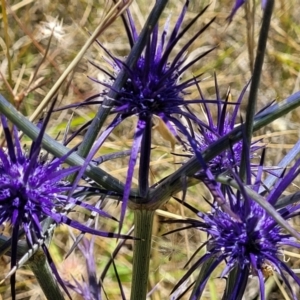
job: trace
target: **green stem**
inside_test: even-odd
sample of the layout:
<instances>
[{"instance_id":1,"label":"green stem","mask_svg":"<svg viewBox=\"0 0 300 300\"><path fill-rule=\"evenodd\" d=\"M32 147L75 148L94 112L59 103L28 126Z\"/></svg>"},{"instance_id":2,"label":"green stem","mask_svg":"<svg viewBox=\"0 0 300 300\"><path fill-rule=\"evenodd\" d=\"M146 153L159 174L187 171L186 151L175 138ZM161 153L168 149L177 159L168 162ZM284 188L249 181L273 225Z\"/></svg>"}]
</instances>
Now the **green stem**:
<instances>
[{"instance_id":1,"label":"green stem","mask_svg":"<svg viewBox=\"0 0 300 300\"><path fill-rule=\"evenodd\" d=\"M192 176L197 172L201 170L201 165L197 158L193 157L173 174L163 180L153 188L150 189L149 199L157 199L159 200L147 202L147 209L157 209L167 201L171 195L182 190L184 176ZM281 117L300 106L300 92L297 92L284 101L271 107L264 112L256 116L254 120L253 127L254 131L258 130L269 124L273 121ZM202 153L203 159L207 162L209 161L225 150L232 146L233 144L242 139L242 127L245 125L240 125L226 135L210 146ZM133 209L135 206L133 197L130 204Z\"/></svg>"},{"instance_id":2,"label":"green stem","mask_svg":"<svg viewBox=\"0 0 300 300\"><path fill-rule=\"evenodd\" d=\"M267 3L263 18L263 22L261 27L256 56L253 73L249 94L249 96L246 113L246 119L244 132L246 139L246 143L242 146L248 148L247 151L242 150L242 155L240 171L240 177L245 178L247 158L248 154L250 150L251 143L253 130L253 124L256 108L258 90L261 76L265 53L267 42L268 35L272 14L274 4L274 0L268 0ZM247 179L249 182L250 178Z\"/></svg>"},{"instance_id":3,"label":"green stem","mask_svg":"<svg viewBox=\"0 0 300 300\"><path fill-rule=\"evenodd\" d=\"M171 195L181 190L182 186L182 178L186 176L191 176L201 169L201 165L195 157L185 164L170 176L163 180L153 188L150 189L150 194L148 199L159 199L147 203L147 209L155 210L168 200ZM285 100L267 109L255 117L253 128L254 131L262 128L300 106L300 92L297 92ZM0 111L23 132L32 139L35 140L39 133L39 129L29 121L21 114L0 94ZM203 153L203 157L205 161L209 161L223 151L230 147L242 138L242 126L238 126L232 131L209 147ZM84 173L100 185L113 191L122 192L125 186L118 180L101 169L90 164ZM42 141L44 149L57 157L61 157L69 152L69 149L45 134ZM85 160L75 153L72 153L66 160L67 163L74 166L82 166ZM133 209L136 205L136 200L137 192L131 191L131 206Z\"/></svg>"},{"instance_id":4,"label":"green stem","mask_svg":"<svg viewBox=\"0 0 300 300\"><path fill-rule=\"evenodd\" d=\"M154 211L150 210L138 209L134 211L134 215L135 237L139 239L134 241L133 264L132 282L131 295L131 300L142 300L146 299L147 294L147 290L149 271L150 258L151 248L152 228L154 216Z\"/></svg>"},{"instance_id":5,"label":"green stem","mask_svg":"<svg viewBox=\"0 0 300 300\"><path fill-rule=\"evenodd\" d=\"M39 133L39 129L33 124L28 120L19 112L0 94L0 111L14 124L32 140L36 140ZM87 168L85 174L88 176L100 185L107 189L119 192L123 192L124 187L122 183L118 180L106 172L99 168L90 164ZM44 149L48 151L52 154L57 157L61 157L66 154L70 152L70 149L53 139L46 134L44 134L42 144ZM83 166L85 160L74 152L67 157L66 161L69 165L76 166Z\"/></svg>"},{"instance_id":6,"label":"green stem","mask_svg":"<svg viewBox=\"0 0 300 300\"><path fill-rule=\"evenodd\" d=\"M30 268L36 277L37 280L47 299L52 300L52 299L59 300L63 300L65 299L62 292L59 287L56 280L55 280L50 266L43 251L39 249L34 255L27 263Z\"/></svg>"},{"instance_id":7,"label":"green stem","mask_svg":"<svg viewBox=\"0 0 300 300\"><path fill-rule=\"evenodd\" d=\"M179 191L182 187L182 178L186 176L191 176L201 169L201 165L196 158L192 158L177 171L167 178L163 180L153 188L151 188L148 199L155 199L155 201L151 200L146 204L148 210L155 210L168 200L170 195ZM253 126L254 131L263 127L296 108L300 105L300 92L297 92L284 101L269 108L255 118ZM35 140L39 133L39 129L26 119L23 115L16 111L14 107L0 95L0 110L4 115L21 129L26 135ZM202 154L205 161L209 161L217 155L231 146L242 138L242 126L238 126L232 131L212 145ZM86 170L85 174L94 180L99 184L111 190L122 192L124 187L119 181L99 168L90 165ZM70 150L48 136L44 134L43 143L44 148L51 153L59 157L69 152ZM85 161L73 152L65 161L71 165L82 166ZM136 194L132 193L131 196L130 207L135 208L139 206L136 202L135 197Z\"/></svg>"}]
</instances>

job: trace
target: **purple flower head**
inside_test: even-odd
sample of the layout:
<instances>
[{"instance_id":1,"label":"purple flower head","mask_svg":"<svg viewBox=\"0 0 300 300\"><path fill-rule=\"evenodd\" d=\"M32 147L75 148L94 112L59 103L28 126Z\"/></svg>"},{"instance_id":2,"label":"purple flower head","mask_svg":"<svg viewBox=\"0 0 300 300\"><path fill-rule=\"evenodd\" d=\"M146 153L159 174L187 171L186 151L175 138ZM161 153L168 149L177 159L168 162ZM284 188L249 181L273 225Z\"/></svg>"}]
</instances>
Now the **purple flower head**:
<instances>
[{"instance_id":1,"label":"purple flower head","mask_svg":"<svg viewBox=\"0 0 300 300\"><path fill-rule=\"evenodd\" d=\"M82 282L80 282L74 278L75 286L69 282L66 283L66 285L80 295L83 299L88 300L102 300L101 294L101 290L100 286L98 282L96 271L96 263L94 257L94 237L90 241L83 237L82 243L77 245L79 249L85 258L87 270L88 278L86 281L82 275Z\"/></svg>"},{"instance_id":2,"label":"purple flower head","mask_svg":"<svg viewBox=\"0 0 300 300\"><path fill-rule=\"evenodd\" d=\"M1 116L1 120L7 145L7 149L0 149L0 225L9 222L12 226L11 249L11 268L17 266L17 244L20 237L21 230L23 230L29 247L35 244L39 240L45 240L44 232L48 229L43 228L43 222L48 216L55 223L59 224L63 223L81 231L101 236L110 237L120 237L120 235L100 231L86 226L74 220L72 220L66 215L67 211L67 206L78 205L106 217L110 217L107 213L67 195L66 193L72 189L72 186L64 179L75 171L79 170L79 167L71 167L64 169L62 165L69 154L62 157L60 159L56 158L51 161L47 161L40 155L42 138L45 131L46 125L50 117L50 112L41 128L38 138L33 142L29 151L24 151L21 146L16 127L13 127L13 134L11 135L5 116ZM45 244L43 242L42 247L59 282L64 287ZM15 274L11 276L12 296L15 300Z\"/></svg>"},{"instance_id":3,"label":"purple flower head","mask_svg":"<svg viewBox=\"0 0 300 300\"><path fill-rule=\"evenodd\" d=\"M114 67L117 74L123 67L127 71L128 77L127 83L119 93L119 97L116 100L113 112L117 113L115 120L109 127L116 127L123 119L135 115L139 116L133 143L126 185L129 188L131 184L133 169L136 163L138 152L140 149L140 162L139 187L141 196L145 196L148 191L148 179L150 155L151 135L151 129L153 125L153 116L156 115L162 120L173 135L178 139L177 128L189 137L190 136L184 125L174 115L181 115L199 122L194 116L181 108L194 103L204 102L204 100L185 100L183 96L187 94L187 88L195 84L197 79L191 78L181 82L180 79L184 72L191 66L212 50L205 52L186 64L186 52L189 47L204 31L212 22L211 21L196 33L182 49L171 59L172 53L182 37L205 11L205 9L194 18L186 27L182 28L182 24L189 2L187 1L174 27L168 40L166 38L168 32L169 22L168 20L161 35L159 37L159 29L157 24L155 27L144 52L133 69L129 69L123 62L115 58L107 52L112 60L111 63ZM132 18L128 10L129 30L129 39L133 45L138 40L138 35ZM113 82L115 77L111 76Z\"/></svg>"},{"instance_id":4,"label":"purple flower head","mask_svg":"<svg viewBox=\"0 0 300 300\"><path fill-rule=\"evenodd\" d=\"M283 229L266 210L262 207L250 197L241 181L235 176L239 186L239 191L234 191L229 186L225 186L223 196L226 198L232 212L240 218L238 219L233 217L218 206L213 206L210 213L199 212L188 205L198 216L202 220L185 220L180 222L189 224L189 228L193 227L208 233L208 239L197 251L206 246L208 251L199 259L195 263L175 287L174 290L178 289L196 269L206 263L205 272L201 276L199 284L194 291L196 297L190 299L199 299L211 274L220 264L225 262L225 266L220 275L221 278L227 277L232 271L237 272L237 275L234 287L230 296L228 294L226 299L231 300L242 299L247 283L249 275L257 276L259 281L261 299L265 300L265 289L264 280L266 275L270 275L275 272L279 274L295 300L299 298L294 294L288 279L288 275L300 286L300 279L286 263L282 251L282 246L292 246L300 249L300 245L292 235L286 233ZM288 173L278 181L274 188L264 199L274 206L281 194L299 173L300 160L298 160ZM294 216L299 214L300 204L296 205L289 205L277 211L283 219L287 220ZM258 175L253 186L253 191L258 192L260 184L260 179Z\"/></svg>"},{"instance_id":5,"label":"purple flower head","mask_svg":"<svg viewBox=\"0 0 300 300\"><path fill-rule=\"evenodd\" d=\"M240 109L241 103L247 88L248 84L245 86L232 109L228 108L228 103L231 102L231 94L229 89L226 95L225 101L222 101L220 96L216 77L215 76L216 99L216 104L213 108L206 103L203 103L203 110L207 124L204 126L199 126L199 133L195 133L195 138L200 152L204 151L211 145L216 142L221 138L231 132L237 124L241 122ZM208 162L208 166L213 174L216 175L226 172L234 168L239 166L241 160L243 145L243 140L234 144L228 149L224 151ZM250 159L254 157L255 152L263 147L257 145L257 141L251 144L250 151ZM201 171L195 176L201 178L204 174ZM204 97L198 85L198 89L202 99L204 99ZM216 116L213 116L212 112L216 107Z\"/></svg>"},{"instance_id":6,"label":"purple flower head","mask_svg":"<svg viewBox=\"0 0 300 300\"><path fill-rule=\"evenodd\" d=\"M139 156L139 166L138 189L141 197L146 197L149 189L149 166L150 162L152 129L154 116L159 117L173 135L180 141L177 131L186 136L199 159L201 160L201 155L185 124L177 117L179 115L203 125L186 107L194 103L215 102L214 100L187 100L183 97L188 94L187 89L199 81L198 77L180 81L184 72L212 50L206 51L190 61L186 61L186 52L191 45L206 29L214 20L205 25L190 38L187 44L183 45L176 54L175 49L181 39L204 12L206 8L198 14L184 27L183 22L189 2L187 0L175 25L167 38L169 23L169 19L160 35L157 24L150 36L144 52L139 58L135 66L131 68L108 52L104 47L100 45L109 57L108 61L114 69L114 74L109 73L98 65L99 69L109 76L110 82L98 82L110 90L117 75L121 69L126 71L129 78L121 90L117 92L118 96L114 101L114 105L111 112L117 115L100 137L86 160L90 159L112 131L124 120L132 116L137 116L138 120L135 130L123 198L121 217L121 224L124 217L133 177L134 169ZM138 34L133 20L128 10L126 21L124 18L131 46L138 40ZM99 101L90 101L100 95L95 95L80 105L86 105L90 103L99 103Z\"/></svg>"},{"instance_id":7,"label":"purple flower head","mask_svg":"<svg viewBox=\"0 0 300 300\"><path fill-rule=\"evenodd\" d=\"M66 282L66 286L67 286L78 294L85 300L102 300L101 291L106 295L105 286L104 281L105 275L111 263L112 263L114 269L115 275L117 279L120 290L119 299L126 299L122 286L121 281L116 267L113 256L110 261L106 266L102 273L98 279L97 272L97 266L95 261L94 248L94 237L90 240L86 239L88 238L83 238L82 242L78 244L78 247L85 259L86 263L86 277L85 279L81 272L81 281L79 281L75 278L73 278L75 284L73 284L68 281Z\"/></svg>"}]
</instances>

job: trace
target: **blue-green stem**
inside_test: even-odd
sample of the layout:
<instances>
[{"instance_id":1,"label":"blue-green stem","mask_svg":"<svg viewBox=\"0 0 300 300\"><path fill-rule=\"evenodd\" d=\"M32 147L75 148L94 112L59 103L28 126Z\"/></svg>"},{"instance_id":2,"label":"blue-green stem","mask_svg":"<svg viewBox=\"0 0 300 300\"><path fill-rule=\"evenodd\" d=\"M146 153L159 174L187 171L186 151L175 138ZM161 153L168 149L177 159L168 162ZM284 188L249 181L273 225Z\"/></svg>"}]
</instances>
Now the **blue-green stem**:
<instances>
[{"instance_id":1,"label":"blue-green stem","mask_svg":"<svg viewBox=\"0 0 300 300\"><path fill-rule=\"evenodd\" d=\"M148 199L155 199L147 201L147 209L155 210L165 203L173 193L180 191L183 184L182 179L186 176L191 176L201 169L201 165L195 157L185 164L174 173L150 189L150 193ZM297 92L284 101L271 107L256 117L253 124L253 130L255 131L269 124L273 121L281 117L300 106L300 92ZM34 141L37 137L40 130L30 122L11 105L4 97L0 95L0 111L22 131ZM234 130L223 137L209 147L203 153L203 157L205 161L209 161L222 152L231 146L242 138L241 130L243 126L237 126ZM94 180L99 184L113 191L119 192L123 191L124 185L115 178L99 168L90 165L86 170L85 174ZM68 153L69 149L45 134L42 141L44 148L55 156L60 157ZM73 152L65 161L71 165L82 166L85 160ZM130 205L134 208L137 204L136 198L137 194L132 190Z\"/></svg>"},{"instance_id":2,"label":"blue-green stem","mask_svg":"<svg viewBox=\"0 0 300 300\"><path fill-rule=\"evenodd\" d=\"M89 128L78 150L78 154L83 157L86 157L90 150L107 117L109 114L114 103L114 99L118 96L118 92L126 82L128 75L126 71L123 68L118 75L113 85L108 94L105 98L103 103L100 107ZM168 1L169 0L161 0L157 1L151 12L141 32L137 41L134 45L125 63L131 70L136 63L140 56L148 40L150 35L158 20Z\"/></svg>"},{"instance_id":3,"label":"blue-green stem","mask_svg":"<svg viewBox=\"0 0 300 300\"><path fill-rule=\"evenodd\" d=\"M178 191L182 188L182 178L185 176L192 176L195 172L200 170L201 166L196 158L192 158L176 172L151 189L151 191L149 199L155 199L155 201L150 200L148 204L146 204L148 210L150 209L154 210L168 200L170 195ZM269 124L273 121L283 116L294 109L300 106L300 93L296 93L288 98L287 100L277 104L255 118L253 129L257 130ZM34 140L37 136L40 130L37 128L18 112L0 95L0 111L23 131L27 135ZM216 143L203 152L203 156L206 161L211 159L242 138L241 130L241 126L239 126L226 136L222 138ZM59 143L45 135L43 139L43 145L49 152L59 157L67 153L70 150ZM95 167L90 167L86 170L86 174L102 185L107 185L110 183L118 189L119 187L110 181L109 174ZM82 165L84 160L75 154L72 154L67 160L68 163L72 165ZM137 204L133 202L134 198L134 194L130 203L136 210ZM109 177L103 178L103 174Z\"/></svg>"},{"instance_id":4,"label":"blue-green stem","mask_svg":"<svg viewBox=\"0 0 300 300\"><path fill-rule=\"evenodd\" d=\"M246 113L245 130L244 128L245 142L246 142L243 147L249 148L245 151L242 151L242 155L240 171L240 177L245 179L247 153L249 153L251 144L253 129L253 125L254 117L256 110L257 97L260 81L264 59L266 48L268 35L272 14L274 4L274 0L268 0L265 8L258 44L253 73L249 94L249 96Z\"/></svg>"},{"instance_id":5,"label":"blue-green stem","mask_svg":"<svg viewBox=\"0 0 300 300\"><path fill-rule=\"evenodd\" d=\"M44 253L40 247L35 245L33 247L29 247L28 244L25 240L20 240L18 243L17 256L19 263L27 254L29 258L25 264L31 269L34 274L44 293L47 299L64 300L65 298L53 275L53 273L46 257ZM0 237L0 248L6 244L11 245L11 239L2 235ZM11 255L11 250L5 246L3 250L7 249L8 250L0 255L0 256L4 254L7 255ZM46 239L45 243L48 244L50 240ZM29 254L31 250L35 254ZM23 264L21 262L21 267Z\"/></svg>"},{"instance_id":6,"label":"blue-green stem","mask_svg":"<svg viewBox=\"0 0 300 300\"><path fill-rule=\"evenodd\" d=\"M149 197L149 202L145 205L145 209L155 210L168 200L171 194L179 191L182 187L182 178L185 176L192 176L195 172L200 170L201 166L196 158L192 158L176 172L151 189ZM279 104L277 104L260 114L256 117L253 126L254 131L259 129L269 124L273 121L283 116L294 109L300 106L300 93L298 92ZM38 137L39 130L22 115L0 95L0 111L23 131L27 135L34 140ZM207 161L211 159L229 147L242 138L241 129L241 125L203 152L203 158ZM111 189L118 191L124 189L120 183L111 180L117 180L97 167L90 166L86 171L86 175L93 179L101 185L107 186L111 183ZM69 152L69 149L49 137L46 134L43 139L43 146L51 153L59 157ZM72 165L82 165L84 159L73 153L66 161ZM135 198L133 194L129 205L137 209L137 205Z\"/></svg>"},{"instance_id":7,"label":"blue-green stem","mask_svg":"<svg viewBox=\"0 0 300 300\"><path fill-rule=\"evenodd\" d=\"M171 195L180 191L184 184L182 179L186 176L193 176L194 174L202 169L201 165L197 158L193 157L175 172L171 175L163 180L153 188L150 189L149 199L156 199L154 200L150 200L147 204L147 209L156 209L165 203ZM284 101L269 108L269 109L255 117L253 125L253 130L255 131L260 129L269 124L273 121L281 117L300 106L300 92L297 92ZM242 139L242 127L245 125L240 125L211 145L202 153L203 159L207 162L214 158L222 152L230 147L235 143ZM130 206L134 209L134 199L133 197Z\"/></svg>"},{"instance_id":8,"label":"blue-green stem","mask_svg":"<svg viewBox=\"0 0 300 300\"><path fill-rule=\"evenodd\" d=\"M29 121L19 112L0 94L0 112L4 115L23 132L30 138L35 141L39 133L39 129L33 124ZM123 184L118 180L112 176L101 169L97 167L90 164L86 170L85 174L96 182L109 190L121 192L123 191ZM50 137L45 133L42 142L43 148L48 151L52 154L57 157L61 157L71 151L69 149ZM75 153L71 153L66 160L67 163L73 166L83 166L84 162L84 159Z\"/></svg>"},{"instance_id":9,"label":"blue-green stem","mask_svg":"<svg viewBox=\"0 0 300 300\"><path fill-rule=\"evenodd\" d=\"M158 208L169 199L170 195L182 189L182 178L185 176L191 176L201 169L201 165L196 158L192 158L177 171L150 190L150 194L148 199L156 199L154 200L149 200L147 204L147 209L154 210ZM288 98L287 100L275 105L257 116L253 125L253 129L257 130L265 126L278 118L283 116L294 109L300 106L300 93L298 92ZM40 130L30 122L22 115L16 111L14 107L0 95L0 110L4 115L21 129L26 135L35 140ZM207 162L242 138L242 125L236 128L231 132L217 141L217 142L210 146L207 150L203 152L203 157ZM99 168L90 165L87 169L85 174L101 185L115 191L122 192L124 187L119 181ZM46 135L43 137L43 145L46 150L58 157L65 155L70 150ZM73 152L65 161L71 165L82 166L85 161ZM132 193L130 204L133 207L138 204L135 197L137 195Z\"/></svg>"},{"instance_id":10,"label":"blue-green stem","mask_svg":"<svg viewBox=\"0 0 300 300\"><path fill-rule=\"evenodd\" d=\"M134 236L139 239L134 241L133 264L132 279L131 296L131 300L144 300L146 299L148 283L149 271L151 249L152 233L152 228L154 216L154 211L150 210L146 210L141 207L138 209L134 210Z\"/></svg>"},{"instance_id":11,"label":"blue-green stem","mask_svg":"<svg viewBox=\"0 0 300 300\"><path fill-rule=\"evenodd\" d=\"M65 298L63 294L58 285L58 284L53 275L53 273L44 253L42 250L38 250L33 256L33 257L29 259L28 263L27 263L30 268L34 274L37 280L47 299L52 300L52 299L59 300L64 300Z\"/></svg>"},{"instance_id":12,"label":"blue-green stem","mask_svg":"<svg viewBox=\"0 0 300 300\"><path fill-rule=\"evenodd\" d=\"M275 166L278 167L278 170L274 170L271 174L270 173L264 181L264 185L261 187L259 191L260 193L266 190L271 188L278 179L278 178L282 173L285 168L290 164L291 164L294 159L299 155L300 151L300 140L297 141L297 142L284 158Z\"/></svg>"}]
</instances>

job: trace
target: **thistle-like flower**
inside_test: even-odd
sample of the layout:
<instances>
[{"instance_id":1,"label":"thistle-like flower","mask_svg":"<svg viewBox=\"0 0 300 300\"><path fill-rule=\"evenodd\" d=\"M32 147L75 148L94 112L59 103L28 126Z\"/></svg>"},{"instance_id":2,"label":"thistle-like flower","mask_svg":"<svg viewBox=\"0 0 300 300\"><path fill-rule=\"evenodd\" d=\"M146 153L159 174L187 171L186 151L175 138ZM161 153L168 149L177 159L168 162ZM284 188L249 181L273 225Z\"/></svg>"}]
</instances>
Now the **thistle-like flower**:
<instances>
[{"instance_id":1,"label":"thistle-like flower","mask_svg":"<svg viewBox=\"0 0 300 300\"><path fill-rule=\"evenodd\" d=\"M215 78L216 100L214 107L210 106L206 103L203 103L203 111L205 115L206 122L206 126L199 126L199 133L195 132L195 138L200 152L204 151L211 145L216 142L221 138L230 133L239 122L240 124L241 112L240 107L244 96L249 84L244 87L236 102L234 107L230 110L227 103L232 103L230 89L228 90L224 101L222 101L219 93L219 89L216 76ZM231 145L231 147L222 152L207 163L213 175L218 175L228 171L240 165L243 147L243 141L240 141ZM254 157L257 150L263 147L257 145L258 141L251 143L250 152L250 158ZM200 171L194 175L199 179L203 178L204 173ZM201 99L205 99L199 85L198 89ZM213 116L212 112L216 107L216 117Z\"/></svg>"},{"instance_id":2,"label":"thistle-like flower","mask_svg":"<svg viewBox=\"0 0 300 300\"><path fill-rule=\"evenodd\" d=\"M71 220L66 214L68 205L78 205L106 217L111 217L101 210L80 201L66 194L72 187L64 178L71 174L79 169L78 167L70 167L63 170L62 165L69 154L62 157L60 159L56 158L48 162L40 155L42 138L45 131L46 125L50 117L50 112L41 128L38 138L33 142L29 151L24 151L21 146L16 127L13 127L13 134L11 135L5 116L1 116L1 120L6 140L7 149L0 149L0 225L8 222L12 225L11 248L11 269L17 266L17 244L20 237L21 229L24 231L27 243L31 247L39 240L45 240L44 232L48 229L43 228L43 221L48 217L58 224L64 223L74 228L84 232L106 237L120 237L120 235L101 231L88 227L75 220ZM15 273L11 276L12 296L15 300ZM52 262L50 260L53 273L57 275L57 279L67 292ZM47 258L51 259L46 244L42 243L42 248Z\"/></svg>"},{"instance_id":3,"label":"thistle-like flower","mask_svg":"<svg viewBox=\"0 0 300 300\"><path fill-rule=\"evenodd\" d=\"M205 11L206 8L198 14L183 28L183 21L189 4L187 0L181 13L168 39L167 38L169 19L160 36L158 25L156 25L149 39L143 54L139 58L134 68L130 68L122 61L115 57L99 44L104 50L108 56L108 60L114 70L113 74L109 73L100 66L95 66L109 76L110 82L95 81L110 89L121 69L126 70L128 78L121 91L117 91L118 96L114 101L114 105L111 112L117 115L99 138L87 159L88 162L110 133L125 119L132 116L138 116L125 184L120 222L124 217L133 177L134 169L139 155L140 155L138 185L140 196L146 198L149 188L149 169L151 149L151 134L154 116L158 117L166 126L174 137L180 140L178 131L187 137L196 155L201 159L201 155L192 136L178 115L206 126L185 108L192 104L207 102L214 103L214 100L188 100L183 97L188 94L187 89L200 80L197 76L180 82L182 74L189 68L212 50L206 51L190 61L186 61L186 52L192 44L208 27L214 19L197 31L181 49L178 53L172 53L180 40ZM127 10L127 20L124 19L129 36L129 40L132 46L138 39L138 34L133 19ZM79 105L95 104L100 102L92 100L100 95L95 95Z\"/></svg>"},{"instance_id":4,"label":"thistle-like flower","mask_svg":"<svg viewBox=\"0 0 300 300\"><path fill-rule=\"evenodd\" d=\"M300 279L286 263L282 247L289 246L300 248L300 245L292 235L286 233L283 229L266 210L253 200L242 183L236 175L235 178L239 186L239 191L234 191L229 186L225 186L223 197L227 199L229 205L231 210L238 218L234 217L221 209L219 206L214 206L210 213L199 212L187 204L202 220L192 220L192 219L180 221L182 223L190 224L188 227L196 228L205 232L208 234L208 239L197 251L206 246L208 251L199 259L194 264L175 287L176 291L184 281L196 270L206 263L205 272L200 273L200 277L194 290L192 299L199 299L212 272L224 261L225 267L220 275L221 279L227 276L233 271L236 272L235 283L230 295L226 295L226 299L231 300L242 299L247 283L249 275L258 276L261 299L265 300L265 290L264 279L275 272L279 274L283 281L295 300L299 298L293 292L289 281L287 275L291 276L296 283L300 286ZM273 190L265 197L265 201L274 206L282 193L295 178L299 174L300 159L295 164L285 176L279 179ZM295 205L289 205L277 211L283 219L287 220L299 214L300 204ZM258 192L261 181L260 175L258 175L253 186L253 191Z\"/></svg>"}]
</instances>

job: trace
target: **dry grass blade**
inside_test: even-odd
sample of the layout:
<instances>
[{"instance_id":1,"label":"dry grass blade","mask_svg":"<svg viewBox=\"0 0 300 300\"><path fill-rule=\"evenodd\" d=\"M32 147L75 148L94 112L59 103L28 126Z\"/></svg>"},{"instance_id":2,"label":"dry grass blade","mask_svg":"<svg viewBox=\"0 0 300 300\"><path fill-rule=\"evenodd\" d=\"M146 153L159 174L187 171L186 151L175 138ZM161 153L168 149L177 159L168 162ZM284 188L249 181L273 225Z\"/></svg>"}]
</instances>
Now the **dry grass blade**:
<instances>
[{"instance_id":1,"label":"dry grass blade","mask_svg":"<svg viewBox=\"0 0 300 300\"><path fill-rule=\"evenodd\" d=\"M8 13L12 14L13 17L18 24L21 30L29 37L33 44L44 57L53 65L56 70L60 73L59 67L57 63L48 56L44 54L47 52L43 47L34 37L30 30L26 27L22 21L17 15L13 9L8 4Z\"/></svg>"},{"instance_id":2,"label":"dry grass blade","mask_svg":"<svg viewBox=\"0 0 300 300\"><path fill-rule=\"evenodd\" d=\"M159 209L158 208L155 212L157 215L168 218L176 220L181 220L186 219L185 217L175 214L174 214L170 212Z\"/></svg>"},{"instance_id":3,"label":"dry grass blade","mask_svg":"<svg viewBox=\"0 0 300 300\"><path fill-rule=\"evenodd\" d=\"M2 74L1 70L0 72L0 76L3 81L3 84L4 82L6 89L7 87L7 91L8 91L11 98L9 98L10 102L13 97L14 97L14 93L9 83L6 79L4 75L5 74Z\"/></svg>"},{"instance_id":4,"label":"dry grass blade","mask_svg":"<svg viewBox=\"0 0 300 300\"><path fill-rule=\"evenodd\" d=\"M19 3L13 5L11 8L12 11L16 11L24 6L25 6L35 1L33 0L22 0L24 1L20 1ZM3 10L3 14L0 14L0 21L3 17L4 19L5 10Z\"/></svg>"},{"instance_id":5,"label":"dry grass blade","mask_svg":"<svg viewBox=\"0 0 300 300\"><path fill-rule=\"evenodd\" d=\"M255 13L256 7L252 2L252 6L250 1L249 1L245 3L245 13L247 21L246 23L247 29L247 44L249 60L249 67L251 71L252 74L253 72L254 67L255 51L254 53L255 47L255 39L254 35L255 29Z\"/></svg>"},{"instance_id":6,"label":"dry grass blade","mask_svg":"<svg viewBox=\"0 0 300 300\"><path fill-rule=\"evenodd\" d=\"M41 61L40 61L35 69L33 74L30 80L29 81L28 86L23 90L17 94L15 96L15 92L14 91L13 96L15 104L16 109L19 110L20 106L24 99L29 93L33 91L39 87L44 85L43 78L37 78L38 73L42 65L47 58L50 47L53 34L53 30L50 36L46 50L43 56ZM22 137L23 133L22 133L18 136ZM17 90L16 87L15 85L15 90Z\"/></svg>"},{"instance_id":7,"label":"dry grass blade","mask_svg":"<svg viewBox=\"0 0 300 300\"><path fill-rule=\"evenodd\" d=\"M273 276L276 283L285 300L287 300L291 299L288 295L283 286L280 282L276 274L277 273L273 273Z\"/></svg>"},{"instance_id":8,"label":"dry grass blade","mask_svg":"<svg viewBox=\"0 0 300 300\"><path fill-rule=\"evenodd\" d=\"M8 64L8 74L9 78L8 81L10 84L11 86L12 82L12 71L10 53L10 40L8 32L9 28L7 16L6 11L6 2L5 0L1 0L1 4L3 11L3 16L2 14L3 19L3 23L4 35L6 46L6 53Z\"/></svg>"},{"instance_id":9,"label":"dry grass blade","mask_svg":"<svg viewBox=\"0 0 300 300\"><path fill-rule=\"evenodd\" d=\"M129 6L133 0L124 1L120 0L111 8L102 22L98 26L71 63L59 78L47 94L43 100L29 119L31 122L35 120L43 110L51 99L52 99L57 92L61 85L65 80L69 74L75 67L82 58L87 50L99 35L115 21L117 17L121 15Z\"/></svg>"}]
</instances>

